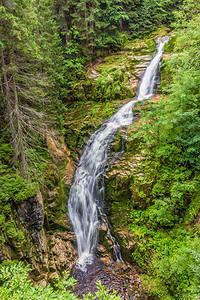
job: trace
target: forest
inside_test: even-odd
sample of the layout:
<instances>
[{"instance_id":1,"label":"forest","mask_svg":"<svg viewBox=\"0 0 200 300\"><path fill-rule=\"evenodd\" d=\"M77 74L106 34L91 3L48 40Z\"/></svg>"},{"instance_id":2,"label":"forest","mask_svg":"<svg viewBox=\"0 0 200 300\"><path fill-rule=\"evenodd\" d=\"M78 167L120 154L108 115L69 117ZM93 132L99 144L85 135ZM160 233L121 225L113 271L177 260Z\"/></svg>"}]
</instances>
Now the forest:
<instances>
[{"instance_id":1,"label":"forest","mask_svg":"<svg viewBox=\"0 0 200 300\"><path fill-rule=\"evenodd\" d=\"M0 299L151 299L199 299L200 291L200 78L200 0L12 0L0 0L0 234ZM67 209L67 204L75 172L88 140L122 105L136 98L140 79L145 69L155 55L156 42L164 36L171 36L166 44L162 62L159 67L159 83L156 94L146 101L138 101L133 108L134 121L129 127L123 126L117 131L109 149L108 160L105 164L106 172L102 180L105 184L104 209L108 219L108 225L103 216L99 226L97 256L106 266L103 270L112 269L111 281L119 280L125 291L124 277L129 284L125 293L116 285L105 286L102 277L91 283L87 291L82 287L74 267L77 260L77 247ZM119 243L123 260L119 268L115 266L112 251L114 247L113 240Z\"/></svg>"}]
</instances>

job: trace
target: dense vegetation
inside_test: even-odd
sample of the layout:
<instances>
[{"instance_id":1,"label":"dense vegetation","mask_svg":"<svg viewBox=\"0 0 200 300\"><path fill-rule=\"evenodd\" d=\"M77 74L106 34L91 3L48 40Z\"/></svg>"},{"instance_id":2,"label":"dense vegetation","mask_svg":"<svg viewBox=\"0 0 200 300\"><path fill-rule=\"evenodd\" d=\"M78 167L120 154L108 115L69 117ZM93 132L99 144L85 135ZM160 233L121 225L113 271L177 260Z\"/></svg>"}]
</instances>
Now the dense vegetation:
<instances>
[{"instance_id":1,"label":"dense vegetation","mask_svg":"<svg viewBox=\"0 0 200 300\"><path fill-rule=\"evenodd\" d=\"M100 77L94 89L93 83L85 80L84 66L92 59L104 53L118 49L133 35L135 37L153 30L158 24L169 23L173 20L172 10L177 7L180 1L118 1L97 1L93 2L87 1L53 1L37 0L22 1L6 0L1 2L0 10L1 14L0 36L1 58L0 66L1 70L1 129L4 133L1 142L4 146L1 152L8 152L7 157L1 159L3 171L5 171L5 165L15 166L20 159L22 174L25 179L33 176L35 164L34 156L39 156L45 160L47 153L39 153L38 146L44 147L48 131L52 129L52 119L62 126L63 122L62 114L64 110L64 105L68 105L77 100L85 101L89 98L102 101L112 98L117 99L125 96L124 81L120 72L114 74L102 88L103 82ZM112 89L108 90L112 80L116 82L116 91ZM13 151L13 158L9 157ZM9 146L9 142L12 146L13 150ZM37 144L37 150L33 145ZM9 127L4 125L9 123Z\"/></svg>"},{"instance_id":2,"label":"dense vegetation","mask_svg":"<svg viewBox=\"0 0 200 300\"><path fill-rule=\"evenodd\" d=\"M159 91L163 94L159 102L148 102L142 109L142 118L137 126L137 130L130 133L129 140L127 144L127 159L131 158L131 154L140 154L140 161L134 174L129 178L128 193L124 190L124 198L120 192L120 185L113 196L113 204L114 214L119 214L119 207L124 213L124 219L120 221L121 226L125 225L132 231L135 248L132 254L133 259L143 272L143 279L149 295L153 299L198 299L200 292L199 286L200 254L199 219L200 199L199 195L200 181L199 165L200 151L199 144L200 126L200 118L199 114L200 108L200 87L199 48L200 42L199 19L200 6L198 2L184 1L183 10L177 15L176 30L176 36L166 47L166 51L170 51L174 48L175 55L165 60L162 67L161 86Z\"/></svg>"},{"instance_id":3,"label":"dense vegetation","mask_svg":"<svg viewBox=\"0 0 200 300\"><path fill-rule=\"evenodd\" d=\"M158 249L153 265L155 269L155 275L157 279L155 289L159 296L166 299L195 299L199 294L199 273L200 263L199 256L200 252L199 221L195 219L198 214L200 205L199 190L199 160L200 156L199 139L200 128L199 123L199 102L200 98L199 89L200 85L199 52L200 33L199 28L199 15L187 24L187 28L178 32L177 49L178 55L166 61L163 77L168 77L167 84L162 86L162 91L169 95L162 98L157 105L151 105L150 110L146 116L143 126L139 131L142 135L146 151L146 180L153 182L150 199L146 199L148 207L143 211L133 211L133 217L137 219L136 224L142 226L143 229L151 232L149 242L154 249Z\"/></svg>"},{"instance_id":4,"label":"dense vegetation","mask_svg":"<svg viewBox=\"0 0 200 300\"><path fill-rule=\"evenodd\" d=\"M133 231L136 241L136 245L133 257L144 276L144 283L150 296L154 299L197 299L200 292L199 285L200 275L200 251L199 224L196 218L199 211L200 199L200 148L199 143L200 125L200 64L199 1L145 0L125 0L121 1L105 0L96 1L44 0L0 0L0 129L2 134L0 141L0 230L2 234L0 244L4 245L10 239L17 250L24 246L25 239L24 232L19 229L15 219L15 205L35 196L39 187L49 186L45 173L51 159L46 146L49 135L55 136L64 132L64 112L88 101L103 102L110 109L109 102L132 96L131 91L127 90L123 72L111 69L102 71L97 81L86 79L86 67L92 60L120 49L129 40L144 36L163 24L173 27L177 32L171 48L177 55L166 60L163 66L161 90L163 97L159 102L150 104L138 127L137 133L131 134L130 140L140 140L139 147L144 157L144 163L141 167L144 174L143 184L150 183L150 193L140 190L139 195L140 203L127 202L129 213L128 221L122 220ZM47 299L77 299L74 295L65 290L64 286L73 282L59 282L56 290L49 286L42 288L33 285L27 279L29 268L22 269L22 264L10 264L2 263L0 270L0 295L2 299ZM99 299L112 299L105 291L104 287L99 287L98 295ZM134 185L134 175L129 190ZM117 203L117 210L120 210L121 203ZM93 299L91 295L84 299Z\"/></svg>"}]
</instances>

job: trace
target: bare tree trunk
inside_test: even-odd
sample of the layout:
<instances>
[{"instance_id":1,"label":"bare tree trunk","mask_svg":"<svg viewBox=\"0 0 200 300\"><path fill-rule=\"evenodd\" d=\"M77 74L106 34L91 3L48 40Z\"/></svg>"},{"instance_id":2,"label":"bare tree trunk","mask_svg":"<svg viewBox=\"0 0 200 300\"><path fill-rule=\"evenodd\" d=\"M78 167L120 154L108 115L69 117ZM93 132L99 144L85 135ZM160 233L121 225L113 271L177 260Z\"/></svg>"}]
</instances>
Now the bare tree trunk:
<instances>
[{"instance_id":1,"label":"bare tree trunk","mask_svg":"<svg viewBox=\"0 0 200 300\"><path fill-rule=\"evenodd\" d=\"M6 93L7 106L9 119L11 131L12 136L12 140L14 148L14 153L12 161L12 165L14 165L16 163L18 156L18 147L16 134L14 124L12 108L10 94L8 81L5 62L3 51L2 49L1 53L2 61L3 71L4 81Z\"/></svg>"},{"instance_id":2,"label":"bare tree trunk","mask_svg":"<svg viewBox=\"0 0 200 300\"><path fill-rule=\"evenodd\" d=\"M122 33L123 23L122 17L120 20L119 29L120 33Z\"/></svg>"},{"instance_id":3,"label":"bare tree trunk","mask_svg":"<svg viewBox=\"0 0 200 300\"><path fill-rule=\"evenodd\" d=\"M123 20L121 16L119 27L120 34L122 32L123 26ZM121 7L123 7L122 2L120 2Z\"/></svg>"},{"instance_id":4,"label":"bare tree trunk","mask_svg":"<svg viewBox=\"0 0 200 300\"><path fill-rule=\"evenodd\" d=\"M91 52L93 55L94 49L94 30L95 26L94 21L94 7L92 4L91 13L92 17L92 21L90 26L92 34L91 43L92 43L91 48Z\"/></svg>"},{"instance_id":5,"label":"bare tree trunk","mask_svg":"<svg viewBox=\"0 0 200 300\"><path fill-rule=\"evenodd\" d=\"M19 106L18 94L17 92L16 83L13 75L13 86L15 102L15 110L17 122L18 130L19 145L20 149L22 165L22 174L25 180L27 180L27 172L26 170L27 166L25 154L24 150L23 139L23 135L22 131L20 115Z\"/></svg>"},{"instance_id":6,"label":"bare tree trunk","mask_svg":"<svg viewBox=\"0 0 200 300\"><path fill-rule=\"evenodd\" d=\"M84 5L83 3L84 9L84 17L85 27L86 31L85 29L86 44L86 48L88 51L89 45L89 40L88 31L88 27L87 12L87 0L84 0Z\"/></svg>"}]
</instances>

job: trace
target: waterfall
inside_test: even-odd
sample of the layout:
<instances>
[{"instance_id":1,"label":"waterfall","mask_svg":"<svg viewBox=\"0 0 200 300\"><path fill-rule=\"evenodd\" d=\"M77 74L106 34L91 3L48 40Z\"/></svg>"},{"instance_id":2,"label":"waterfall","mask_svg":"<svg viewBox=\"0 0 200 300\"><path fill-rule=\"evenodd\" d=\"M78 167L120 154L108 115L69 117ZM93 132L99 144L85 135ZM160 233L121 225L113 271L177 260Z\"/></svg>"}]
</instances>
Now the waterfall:
<instances>
[{"instance_id":1,"label":"waterfall","mask_svg":"<svg viewBox=\"0 0 200 300\"><path fill-rule=\"evenodd\" d=\"M106 123L102 125L100 129L93 134L87 143L82 155L74 177L74 181L70 191L68 202L68 212L76 238L78 255L78 259L77 264L80 266L90 263L95 252L98 238L98 228L100 224L98 216L99 214L102 218L102 207L104 199L104 188L103 179L104 170L108 157L109 146L112 141L117 130L132 123L133 119L133 111L134 104L138 101L150 98L153 94L159 62L161 60L167 38L163 37L158 42L156 53L146 70L140 84L139 88L138 97L134 100L127 103L118 110ZM105 222L105 217L103 219Z\"/></svg>"},{"instance_id":2,"label":"waterfall","mask_svg":"<svg viewBox=\"0 0 200 300\"><path fill-rule=\"evenodd\" d=\"M144 75L142 79L139 87L139 91L137 99L139 101L143 100L148 99L153 96L154 88L155 88L157 72L159 63L161 59L164 52L164 48L165 44L171 37L164 37L157 40L157 47L155 56L154 56L149 65L145 71Z\"/></svg>"}]
</instances>

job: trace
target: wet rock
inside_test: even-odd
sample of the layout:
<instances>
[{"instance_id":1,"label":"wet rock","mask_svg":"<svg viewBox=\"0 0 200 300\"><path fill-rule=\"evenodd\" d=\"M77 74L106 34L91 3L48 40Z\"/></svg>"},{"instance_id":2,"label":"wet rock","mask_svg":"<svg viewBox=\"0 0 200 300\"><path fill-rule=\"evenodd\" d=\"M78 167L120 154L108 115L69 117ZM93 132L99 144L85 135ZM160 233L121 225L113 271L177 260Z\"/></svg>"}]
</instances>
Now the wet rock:
<instances>
[{"instance_id":1,"label":"wet rock","mask_svg":"<svg viewBox=\"0 0 200 300\"><path fill-rule=\"evenodd\" d=\"M77 280L77 284L75 286L75 292L81 299L85 293L91 292L93 295L97 290L96 285L97 281L101 281L102 286L103 285L111 291L115 290L120 297L124 300L139 299L147 299L141 287L141 281L139 276L134 268L130 264L119 262L115 262L105 263L100 259L94 256L92 263L86 265L84 270L79 268L79 266L75 266L72 276Z\"/></svg>"},{"instance_id":2,"label":"wet rock","mask_svg":"<svg viewBox=\"0 0 200 300\"><path fill-rule=\"evenodd\" d=\"M61 180L59 171L57 167L55 165L51 164L46 171L46 178L45 178L48 186L43 188L43 193L45 201L45 226L49 231L49 229L54 230L69 230L69 226L66 222L67 219L66 210L67 197L66 192L68 192L68 185L67 187L66 185L64 190L62 183L61 185Z\"/></svg>"},{"instance_id":3,"label":"wet rock","mask_svg":"<svg viewBox=\"0 0 200 300\"><path fill-rule=\"evenodd\" d=\"M48 208L51 210L57 210L58 208L58 201L60 193L60 191L59 187L54 188L51 192L49 189L48 194Z\"/></svg>"},{"instance_id":4,"label":"wet rock","mask_svg":"<svg viewBox=\"0 0 200 300\"><path fill-rule=\"evenodd\" d=\"M55 233L49 236L49 264L50 272L57 273L59 273L65 270L66 270L70 271L72 268L77 258L77 255L73 245L73 238L72 234L64 232L60 233ZM51 275L51 280L54 276L55 275Z\"/></svg>"},{"instance_id":5,"label":"wet rock","mask_svg":"<svg viewBox=\"0 0 200 300\"><path fill-rule=\"evenodd\" d=\"M76 166L75 162L74 161L71 157L70 159L69 159L64 171L63 175L63 179L64 183L68 186L70 186L72 183L73 178Z\"/></svg>"},{"instance_id":6,"label":"wet rock","mask_svg":"<svg viewBox=\"0 0 200 300\"><path fill-rule=\"evenodd\" d=\"M55 158L63 160L63 159L67 159L70 154L70 151L66 144L65 145L64 138L62 137L60 137L60 140L55 138L53 134L51 134L53 135L47 134L47 146L52 156Z\"/></svg>"},{"instance_id":7,"label":"wet rock","mask_svg":"<svg viewBox=\"0 0 200 300\"><path fill-rule=\"evenodd\" d=\"M65 169L64 168L63 179L64 183L69 186L71 184L73 177L75 169L75 163L73 158L72 155L73 154L71 150L70 150L65 142L63 137L60 138L60 141L59 141L52 136L48 135L47 136L47 146L52 155L56 161L61 161L63 164L63 160L67 162Z\"/></svg>"},{"instance_id":8,"label":"wet rock","mask_svg":"<svg viewBox=\"0 0 200 300\"><path fill-rule=\"evenodd\" d=\"M108 264L112 263L113 259L112 261L112 249L110 249L110 246L112 245L107 245L107 247L105 246L105 242L102 242L104 243L98 245L97 247L96 254L97 252L97 257L101 258L101 261L106 264Z\"/></svg>"},{"instance_id":9,"label":"wet rock","mask_svg":"<svg viewBox=\"0 0 200 300\"><path fill-rule=\"evenodd\" d=\"M28 230L34 231L38 232L42 230L44 222L44 209L42 196L40 191L38 191L37 196L33 198L31 198L21 203L18 208L18 214L22 222Z\"/></svg>"},{"instance_id":10,"label":"wet rock","mask_svg":"<svg viewBox=\"0 0 200 300\"><path fill-rule=\"evenodd\" d=\"M100 58L96 61L91 63L88 68L87 73L87 77L90 79L94 79L96 81L100 75L99 71L98 73L96 69L102 62L103 64L104 60L101 58Z\"/></svg>"}]
</instances>

